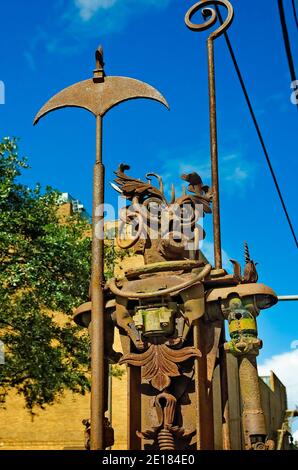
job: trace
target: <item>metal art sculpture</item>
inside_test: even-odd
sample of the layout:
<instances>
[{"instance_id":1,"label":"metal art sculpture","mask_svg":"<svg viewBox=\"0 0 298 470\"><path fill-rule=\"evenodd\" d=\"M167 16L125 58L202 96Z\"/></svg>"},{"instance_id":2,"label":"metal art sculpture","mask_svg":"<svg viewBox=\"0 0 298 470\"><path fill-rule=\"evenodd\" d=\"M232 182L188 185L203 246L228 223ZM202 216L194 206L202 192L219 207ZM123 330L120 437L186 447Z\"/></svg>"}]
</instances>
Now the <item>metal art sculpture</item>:
<instances>
[{"instance_id":1,"label":"metal art sculpture","mask_svg":"<svg viewBox=\"0 0 298 470\"><path fill-rule=\"evenodd\" d=\"M195 232L201 233L197 224L199 217L211 212L211 192L197 174L183 175L183 179L190 182L188 189L196 195L184 195L176 200L173 192L171 202L166 201L163 191L145 182L128 177L123 170L128 167L122 164L116 173L119 190L132 203L121 213L121 222L132 226L131 239L128 246L144 256L145 268L127 271L124 278L110 280L108 288L116 298L115 323L130 340L128 348L123 341L125 355L119 363L131 365L131 374L136 374L136 368L141 367L141 374L136 381L148 384L142 393L140 407L143 411L143 416L155 407L157 412L160 406L159 393L166 397L165 406L170 402L181 419L171 422L171 430L167 428L167 448L159 438L160 422L150 430L142 433L136 430L138 436L149 441L149 448L176 449L196 446L201 449L213 449L212 382L214 369L218 360L220 341L224 334L224 319L228 319L231 339L224 349L239 357L239 376L244 409L243 420L247 448L264 449L270 447L272 443L266 443L266 434L264 418L261 408L256 359L261 343L257 338L256 316L261 308L267 308L276 302L276 294L270 289L257 283L255 265L250 259L247 244L245 245L246 265L244 278L239 276L239 270L232 275L212 269L210 265L200 259L198 244L200 237L195 237ZM228 412L224 405L224 446L229 447ZM195 389L193 400L189 400L188 407L181 404L193 385ZM171 215L168 219L169 232L162 231L162 220L168 210ZM223 377L225 372L224 351L220 352ZM180 222L180 231L171 230L176 222ZM221 394L225 394L226 385L223 378ZM187 246L195 240L193 249L188 251ZM157 219L158 223L154 224L153 239L150 227ZM157 175L161 188L163 188L162 179ZM123 248L123 240L118 240L119 246ZM190 228L185 237L184 227ZM138 445L130 435L134 447ZM151 425L155 421L151 415Z\"/></svg>"},{"instance_id":2,"label":"metal art sculpture","mask_svg":"<svg viewBox=\"0 0 298 470\"><path fill-rule=\"evenodd\" d=\"M255 262L251 261L247 244L245 244L245 254L246 264L242 278L240 264L233 260L234 268L234 278L240 284L231 288L225 287L227 276L222 278L221 286L207 295L207 311L215 312L216 298L217 300L217 313L221 312L228 321L231 338L230 342L225 344L225 350L232 353L238 358L241 395L243 407L243 427L245 438L245 444L247 449L263 450L272 448L272 442L266 440L266 428L264 415L262 411L257 369L256 358L263 343L257 337L256 318L261 309L267 308L277 302L276 294L267 287L255 284L258 280ZM218 11L218 6L224 6L228 14L226 19L219 28L209 35L207 42L208 54L209 87L210 107L210 123L212 178L214 221L214 244L215 266L218 271L222 268L219 200L219 185L217 139L215 79L214 56L214 40L224 33L230 25L234 15L233 8L228 0L202 0L189 9L185 18L186 26L193 31L199 32L208 29L217 22L217 12L211 8L205 8L214 5ZM200 10L206 21L202 24L195 24L191 21L194 14Z\"/></svg>"},{"instance_id":3,"label":"metal art sculpture","mask_svg":"<svg viewBox=\"0 0 298 470\"><path fill-rule=\"evenodd\" d=\"M203 280L209 276L212 268L199 257L198 245L204 234L198 223L199 219L211 211L211 191L196 173L181 176L188 184L189 195L184 189L184 194L176 199L174 187L170 200L166 200L162 178L154 173L159 183L159 188L154 187L151 182L147 183L127 176L124 170L129 168L125 165L120 165L115 182L123 196L130 202L120 215L121 222L119 227L118 242L119 247L128 246L138 254L143 254L145 267L128 271L123 279L111 279L107 286L116 300L115 321L121 332L124 354L119 363L129 365L131 380L138 384L141 391L139 410L135 406L135 395L133 399L134 413L138 416L138 424L130 438L130 447L141 448L141 441L136 441L135 436L142 438L144 447L165 450L181 449L194 446L197 437L194 406L195 401L188 398L191 393L196 393L195 380L200 378L196 371L197 363L202 357L201 345L198 336L198 321L204 314L204 289ZM210 371L214 365L220 334L211 335L212 351L210 355ZM130 239L126 242L120 238L122 224L131 226ZM141 432L141 426L149 429ZM125 342L125 337L129 338L129 343Z\"/></svg>"},{"instance_id":4,"label":"metal art sculpture","mask_svg":"<svg viewBox=\"0 0 298 470\"><path fill-rule=\"evenodd\" d=\"M243 411L242 418L246 449L264 450L273 448L273 443L268 440L259 387L256 358L263 343L258 338L256 318L262 309L269 308L277 302L276 294L269 287L258 283L256 265L250 257L247 243L245 247L245 268L242 276L240 264L233 259L234 273L229 275L222 267L219 198L214 57L214 40L227 29L233 18L233 8L227 0L203 0L193 6L186 15L186 26L195 31L203 31L214 25L217 19L215 11L207 7L213 4L226 7L228 14L226 21L208 37L212 187L205 186L197 173L183 174L182 178L188 185L178 197L173 185L167 199L162 177L155 173L148 173L144 180L134 178L125 173L130 168L124 164L119 165L113 187L127 200L127 206L121 211L117 237L118 247L143 256L143 267L129 269L120 277L111 279L105 284L103 273L104 236L98 237L98 225L103 232L104 172L102 161L102 116L113 106L128 99L142 97L154 99L167 106L166 101L155 89L135 80L119 77L106 77L104 73L102 51L98 50L96 54L97 67L93 78L66 89L50 100L37 115L36 122L50 111L67 106L83 107L95 114L97 123L97 147L94 177L93 241L91 301L79 307L75 315L75 322L86 327L91 326L92 354L92 404L91 421L86 421L86 440L91 449L101 449L112 444L113 432L104 417L108 361L128 365L128 449L151 449L168 450L191 449L215 449L215 432L214 397L220 402L220 430L223 449L231 449L229 421L229 391L227 379L227 354L232 354L237 358ZM206 236L198 221L213 211L215 267L211 266L199 250L199 242ZM114 327L119 329L124 356L113 352ZM191 22L192 16L201 9L207 22L197 25ZM231 340L226 342L224 321L228 322ZM219 372L219 385L214 389L215 369Z\"/></svg>"},{"instance_id":5,"label":"metal art sculpture","mask_svg":"<svg viewBox=\"0 0 298 470\"><path fill-rule=\"evenodd\" d=\"M212 5L222 5L227 9L228 15L225 21L221 26L211 33L207 40L208 58L209 99L210 117L210 140L212 181L213 201L213 221L214 247L215 269L222 269L221 237L220 222L219 182L218 161L217 130L216 99L215 76L214 49L214 41L224 33L228 29L232 22L234 17L234 13L233 8L229 1L225 0L204 0L197 3L189 9L185 17L185 22L188 28L196 32L205 31L217 23L217 14L213 9L205 7ZM195 24L191 21L193 16L201 9L205 22L201 24Z\"/></svg>"},{"instance_id":6,"label":"metal art sculpture","mask_svg":"<svg viewBox=\"0 0 298 470\"><path fill-rule=\"evenodd\" d=\"M171 200L166 200L162 178L156 175L160 187L154 187L152 183L129 177L125 172L127 165L121 165L116 172L115 188L128 200L128 206L121 211L117 241L119 245L144 256L144 267L126 270L124 277L111 279L106 286L106 324L119 328L124 354L119 363L128 365L129 427L128 448L169 450L186 449L214 449L213 385L214 369L219 366L221 375L220 394L222 402L222 415L221 419L223 448L230 449L228 402L228 392L226 378L226 353L230 352L238 358L240 383L243 402L243 424L246 440L246 448L263 449L272 448L272 443L266 441L266 430L261 406L256 361L261 342L257 337L256 317L261 309L267 308L277 302L276 294L268 287L255 283L256 278L242 277L240 265L234 260L235 272L232 276L212 268L202 256L198 248L198 241L205 236L198 224L199 219L211 211L211 192L197 174L183 175L183 180L189 182L189 193L176 199L173 189ZM87 325L90 321L90 304L86 304L78 309L75 319L77 323ZM231 341L224 345L224 319L229 322ZM255 272L251 267L256 265L251 261L246 244L246 273ZM125 240L121 236L123 226L130 226L129 237ZM112 335L111 342L106 348L106 354L113 360Z\"/></svg>"},{"instance_id":7,"label":"metal art sculpture","mask_svg":"<svg viewBox=\"0 0 298 470\"><path fill-rule=\"evenodd\" d=\"M96 160L94 168L93 203L92 259L91 297L92 301L91 362L92 385L91 400L91 450L101 449L105 448L104 435L104 415L105 411L104 386L106 380L104 356L104 340L105 336L104 309L105 305L104 294L104 236L103 232L104 214L104 176L105 170L102 159L102 120L106 113L112 108L124 101L139 98L145 98L157 101L168 107L166 100L156 89L145 83L137 80L125 77L107 77L104 71L103 49L99 47L96 52L96 68L91 79L80 82L65 89L49 100L41 109L35 117L34 124L51 111L67 107L76 107L83 108L91 112L96 118Z\"/></svg>"}]
</instances>

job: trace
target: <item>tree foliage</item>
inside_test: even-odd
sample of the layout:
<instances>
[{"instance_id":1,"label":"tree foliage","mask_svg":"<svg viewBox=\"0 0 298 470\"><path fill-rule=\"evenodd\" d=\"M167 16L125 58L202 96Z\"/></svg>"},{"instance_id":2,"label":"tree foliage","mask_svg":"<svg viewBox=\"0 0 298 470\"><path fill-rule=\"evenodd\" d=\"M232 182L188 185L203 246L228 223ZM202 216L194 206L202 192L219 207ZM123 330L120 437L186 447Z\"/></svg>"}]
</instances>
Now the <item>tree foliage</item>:
<instances>
[{"instance_id":1,"label":"tree foliage","mask_svg":"<svg viewBox=\"0 0 298 470\"><path fill-rule=\"evenodd\" d=\"M0 340L5 344L5 364L0 366L0 392L3 402L11 387L24 396L28 409L53 403L66 389L83 394L90 388L88 376L89 358L89 340L84 330L75 326L71 319L73 308L88 300L88 293L90 277L90 267L91 239L86 235L90 230L89 222L78 216L70 217L62 223L57 210L59 203L59 193L48 187L43 193L38 184L33 190L18 182L22 171L28 168L26 160L18 156L17 140L6 138L0 144ZM108 250L109 263L113 262L113 255Z\"/></svg>"}]
</instances>

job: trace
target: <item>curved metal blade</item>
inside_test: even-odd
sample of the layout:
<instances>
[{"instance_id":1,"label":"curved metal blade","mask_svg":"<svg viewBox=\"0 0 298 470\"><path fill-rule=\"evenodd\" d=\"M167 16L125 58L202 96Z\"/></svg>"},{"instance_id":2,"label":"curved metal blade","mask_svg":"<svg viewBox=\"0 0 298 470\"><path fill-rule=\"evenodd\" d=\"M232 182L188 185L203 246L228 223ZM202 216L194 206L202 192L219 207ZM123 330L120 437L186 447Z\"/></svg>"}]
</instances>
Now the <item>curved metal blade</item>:
<instances>
[{"instance_id":1,"label":"curved metal blade","mask_svg":"<svg viewBox=\"0 0 298 470\"><path fill-rule=\"evenodd\" d=\"M39 111L34 120L34 126L45 115L57 109L68 107L77 107L86 109L96 116L103 116L110 109L120 103L132 99L141 98L145 98L157 101L163 104L169 109L169 105L163 96L153 87L144 82L135 79L124 77L118 77L105 77L104 81L99 83L95 82L91 79L80 82L64 89L49 100Z\"/></svg>"}]
</instances>

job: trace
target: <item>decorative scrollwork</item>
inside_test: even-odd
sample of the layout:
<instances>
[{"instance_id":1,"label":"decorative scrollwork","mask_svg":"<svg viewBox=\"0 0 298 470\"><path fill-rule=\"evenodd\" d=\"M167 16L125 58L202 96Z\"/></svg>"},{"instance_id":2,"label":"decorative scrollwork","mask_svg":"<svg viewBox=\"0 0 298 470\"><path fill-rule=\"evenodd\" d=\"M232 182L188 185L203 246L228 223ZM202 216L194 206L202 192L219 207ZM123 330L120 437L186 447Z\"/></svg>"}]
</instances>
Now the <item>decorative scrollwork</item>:
<instances>
[{"instance_id":1,"label":"decorative scrollwork","mask_svg":"<svg viewBox=\"0 0 298 470\"><path fill-rule=\"evenodd\" d=\"M151 430L147 430L144 432L137 432L137 436L142 439L149 439L157 440L159 449L160 451L175 450L175 438L179 437L181 438L185 433L184 429L178 426L173 426L175 416L177 401L175 397L168 393L162 393L155 398L155 407L158 419L158 425Z\"/></svg>"},{"instance_id":2,"label":"decorative scrollwork","mask_svg":"<svg viewBox=\"0 0 298 470\"><path fill-rule=\"evenodd\" d=\"M154 196L165 202L163 194L161 190L156 188L150 183L141 181L143 180L133 178L127 175L125 171L130 169L130 166L125 164L120 164L119 168L115 173L117 177L115 180L122 194L126 199L131 200L136 199L138 203L142 203L148 197ZM161 178L154 174L157 177L161 180Z\"/></svg>"},{"instance_id":3,"label":"decorative scrollwork","mask_svg":"<svg viewBox=\"0 0 298 470\"><path fill-rule=\"evenodd\" d=\"M188 28L195 32L199 32L204 31L212 27L217 21L217 14L215 10L211 8L205 8L209 6L220 5L226 7L228 14L227 18L219 28L212 32L208 39L213 40L217 38L225 32L233 21L234 12L233 8L231 4L228 0L202 0L191 7L186 14L185 18L185 22ZM196 24L191 21L193 16L201 9L203 17L207 18L206 12L210 18L204 22L200 24Z\"/></svg>"},{"instance_id":4,"label":"decorative scrollwork","mask_svg":"<svg viewBox=\"0 0 298 470\"><path fill-rule=\"evenodd\" d=\"M180 375L177 363L181 363L192 357L201 357L201 352L194 347L189 347L178 350L173 350L162 344L157 345L152 344L147 351L141 354L137 354L131 353L124 356L118 364L127 364L142 367L142 378L151 382L152 386L158 390L163 391L170 385L171 377L176 377Z\"/></svg>"},{"instance_id":5,"label":"decorative scrollwork","mask_svg":"<svg viewBox=\"0 0 298 470\"><path fill-rule=\"evenodd\" d=\"M131 212L127 214L126 213L126 217L124 220L121 216L120 221L118 233L116 240L118 247L125 250L129 249L135 245L137 243L141 236L144 230L144 226L143 217L137 212ZM131 221L136 220L137 226L138 228L135 235L130 239L126 240L122 240L119 236L119 232L121 234L124 232L125 226L131 222Z\"/></svg>"},{"instance_id":6,"label":"decorative scrollwork","mask_svg":"<svg viewBox=\"0 0 298 470\"><path fill-rule=\"evenodd\" d=\"M122 249L128 249L136 246L137 251L142 246L150 249L152 240L156 240L158 245L155 244L154 250L159 252L161 257L179 259L185 258L187 250L194 251L198 249L199 241L205 237L204 231L196 222L206 214L211 213L212 191L208 186L204 185L200 176L196 173L185 174L180 177L188 183L188 195L185 186L182 197L176 198L174 189L172 192L172 198L168 202L164 194L164 186L161 176L155 173L148 173L145 181L128 176L125 171L129 169L129 165L121 164L115 173L117 177L112 185L114 189L121 193L131 204L121 210L119 215L120 221L118 229L117 244ZM155 187L151 180L152 176L158 180L159 187ZM128 234L127 227L130 227L131 233Z\"/></svg>"}]
</instances>

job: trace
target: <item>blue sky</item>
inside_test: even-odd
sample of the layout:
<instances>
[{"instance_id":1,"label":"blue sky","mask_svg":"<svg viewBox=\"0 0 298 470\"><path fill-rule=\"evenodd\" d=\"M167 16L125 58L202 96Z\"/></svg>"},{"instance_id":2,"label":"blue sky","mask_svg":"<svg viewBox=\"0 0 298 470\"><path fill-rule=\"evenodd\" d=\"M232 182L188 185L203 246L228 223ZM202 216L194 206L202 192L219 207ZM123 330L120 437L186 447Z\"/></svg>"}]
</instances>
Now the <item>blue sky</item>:
<instances>
[{"instance_id":1,"label":"blue sky","mask_svg":"<svg viewBox=\"0 0 298 470\"><path fill-rule=\"evenodd\" d=\"M180 187L179 175L186 171L200 171L206 183L210 183L206 42L207 33L193 33L184 26L184 15L194 0L54 0L47 2L12 0L1 4L0 57L0 78L6 87L6 105L0 105L1 136L19 136L21 154L27 155L32 168L22 179L28 186L38 182L70 193L82 201L90 212L92 166L94 158L94 118L83 110L71 109L60 111L48 116L34 128L31 123L37 111L52 95L69 85L90 77L94 68L94 52L100 42L104 47L107 74L128 76L146 81L160 90L170 103L170 112L157 103L146 101L128 102L115 109L104 120L104 156L107 173L106 200L116 205L116 197L108 184L120 162L131 164L131 174L141 178L149 171L155 171L163 175L167 183L173 182ZM227 258L243 260L243 241L248 240L253 258L259 262L260 279L281 294L297 294L297 252L283 213L224 40L220 38L216 43L216 59L223 247ZM235 19L229 33L241 69L290 213L297 231L297 110L290 100L290 80L278 15L277 2L270 0L254 1L234 0ZM291 349L291 343L298 339L297 303L284 303L262 313L259 320L259 335L265 341L260 363L285 354L297 355L297 349ZM297 68L298 32L295 26L289 0L285 0L288 25ZM204 221L208 235L205 250L211 252L211 219ZM298 385L294 384L295 391L298 404ZM291 391L291 402L295 398Z\"/></svg>"}]
</instances>

